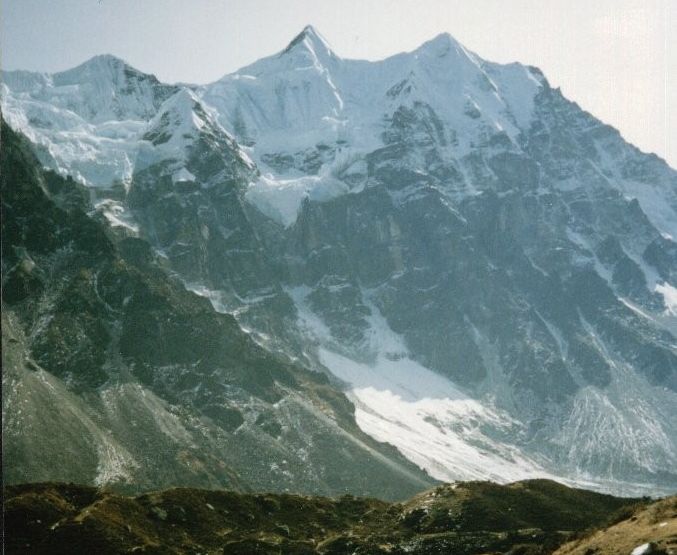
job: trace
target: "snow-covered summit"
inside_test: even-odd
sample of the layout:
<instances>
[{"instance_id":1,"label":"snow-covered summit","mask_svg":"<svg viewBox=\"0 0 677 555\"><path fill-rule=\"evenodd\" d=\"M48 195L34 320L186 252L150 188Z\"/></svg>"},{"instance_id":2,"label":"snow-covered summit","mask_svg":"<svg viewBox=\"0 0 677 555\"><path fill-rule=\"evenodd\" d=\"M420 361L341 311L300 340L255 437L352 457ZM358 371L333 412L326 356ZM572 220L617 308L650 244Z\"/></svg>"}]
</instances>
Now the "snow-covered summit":
<instances>
[{"instance_id":1,"label":"snow-covered summit","mask_svg":"<svg viewBox=\"0 0 677 555\"><path fill-rule=\"evenodd\" d=\"M336 75L342 60L334 54L326 42L314 28L308 26L290 42L286 48L275 54L261 59L201 89L200 94L206 103L215 107L219 114L220 123L243 144L259 144L263 141L291 141L297 144L312 144L317 133L329 133L339 119L345 106L336 84ZM303 138L299 135L309 132L314 136ZM276 150L274 145L264 150Z\"/></svg>"},{"instance_id":2,"label":"snow-covered summit","mask_svg":"<svg viewBox=\"0 0 677 555\"><path fill-rule=\"evenodd\" d=\"M449 34L441 34L412 51L373 62L344 59L334 54L329 45L314 28L308 26L281 52L262 59L198 90L203 101L216 109L220 122L240 143L251 147L251 154L263 173L269 177L265 190L275 194L274 182L284 183L285 190L303 191L313 197L306 181L300 187L294 180L312 171L314 186L324 188L323 174L335 178L337 159L342 166L348 158L354 161L386 145L393 135L392 126L408 118L402 110L417 114L424 110L430 120L425 126L436 126L439 145L460 157L477 145L498 134L517 144L519 135L530 125L534 97L544 85L523 65L504 66L488 63L466 49ZM283 221L288 224L290 211Z\"/></svg>"},{"instance_id":3,"label":"snow-covered summit","mask_svg":"<svg viewBox=\"0 0 677 555\"><path fill-rule=\"evenodd\" d=\"M149 122L143 138L156 144L162 144L174 140L184 140L194 138L199 131L209 125L215 125L205 110L197 96L189 88L182 88L161 105L157 112Z\"/></svg>"},{"instance_id":4,"label":"snow-covered summit","mask_svg":"<svg viewBox=\"0 0 677 555\"><path fill-rule=\"evenodd\" d=\"M21 95L27 102L45 102L51 106L70 111L90 123L96 124L112 120L135 119L146 119L152 116L160 103L172 93L174 88L160 83L154 75L144 73L135 69L119 58L111 55L98 55L74 68L53 74L46 74L23 72L7 72L2 78L14 95Z\"/></svg>"},{"instance_id":5,"label":"snow-covered summit","mask_svg":"<svg viewBox=\"0 0 677 555\"><path fill-rule=\"evenodd\" d=\"M333 164L340 149L342 158L364 155L383 145L384 127L400 107L430 106L440 120L445 134L465 138L455 144L462 150L476 139L472 134L504 131L514 139L530 119L530 100L541 84L522 66L512 68L484 63L447 34L440 35L412 52L395 55L378 62L345 60L336 55L321 34L311 26L305 27L282 51L257 61L209 85L195 89L203 110L214 109L216 119L239 143L250 148L249 153L264 173L271 173L273 179L294 177L294 166L285 169L274 161L291 157L318 160L318 148L323 148L320 165ZM149 127L156 127L161 105L182 87L162 84L153 75L142 73L115 56L101 54L72 69L54 74L11 72L3 74L2 108L8 121L42 146L43 162L93 185L108 185L113 181L129 179L133 170L134 143L147 134ZM201 119L184 101L186 122ZM332 169L315 167L314 174L332 174Z\"/></svg>"},{"instance_id":6,"label":"snow-covered summit","mask_svg":"<svg viewBox=\"0 0 677 555\"><path fill-rule=\"evenodd\" d=\"M183 159L187 155L187 151L192 150L200 140L214 141L225 144L229 148L235 151L240 151L239 147L228 133L221 127L211 109L204 105L197 95L190 88L182 88L163 103L153 117L146 126L141 137L145 141L150 142L155 148L156 152L166 159Z\"/></svg>"},{"instance_id":7,"label":"snow-covered summit","mask_svg":"<svg viewBox=\"0 0 677 555\"><path fill-rule=\"evenodd\" d=\"M118 75L128 69L132 71L136 71L123 60L116 56L109 54L103 54L101 55L96 55L75 67L64 71L53 74L57 84L81 84L86 81L97 80L116 80Z\"/></svg>"},{"instance_id":8,"label":"snow-covered summit","mask_svg":"<svg viewBox=\"0 0 677 555\"><path fill-rule=\"evenodd\" d=\"M140 135L148 121L153 117L162 103L179 89L175 86L160 83L155 76L141 72L113 55L102 55L94 57L72 69L52 74L17 71L3 73L2 107L3 115L14 128L23 132L35 143L40 145L39 154L43 163L64 174L70 174L90 186L109 186L116 182L128 182L134 170L134 160Z\"/></svg>"},{"instance_id":9,"label":"snow-covered summit","mask_svg":"<svg viewBox=\"0 0 677 555\"><path fill-rule=\"evenodd\" d=\"M157 164L161 174L171 174L173 181L200 181L205 186L214 184L212 178L213 172L223 177L221 164L214 165L215 158L220 158L225 166L233 165L250 172L255 167L232 137L219 123L211 108L207 107L190 88L182 88L162 104L155 115L143 129L134 168L138 171Z\"/></svg>"},{"instance_id":10,"label":"snow-covered summit","mask_svg":"<svg viewBox=\"0 0 677 555\"><path fill-rule=\"evenodd\" d=\"M415 53L432 52L440 56L443 56L453 48L458 49L463 48L453 36L446 32L440 34L425 42L413 51Z\"/></svg>"},{"instance_id":11,"label":"snow-covered summit","mask_svg":"<svg viewBox=\"0 0 677 555\"><path fill-rule=\"evenodd\" d=\"M154 76L140 72L113 55L97 56L68 71L51 74L12 72L3 74L2 108L7 121L42 146L42 161L91 185L110 185L113 181L128 180L133 172L138 142L159 126L159 113L182 105L185 110L174 118L176 122L199 124L205 119L197 111L213 113L213 120L242 146L268 179L265 190L275 191L275 183L284 183L313 197L312 187L325 187L325 175L346 185L330 189L350 191L357 185L368 155L399 139L431 143L444 159L462 159L481 145L502 144L518 154L521 150L520 138L530 128L534 117L534 98L549 85L539 70L517 63L503 65L485 61L444 32L411 51L372 62L340 58L316 29L307 25L285 48L205 86L188 88L164 108L160 106L182 87L160 83ZM308 178L301 187L295 180ZM200 109L192 110L197 98Z\"/></svg>"},{"instance_id":12,"label":"snow-covered summit","mask_svg":"<svg viewBox=\"0 0 677 555\"><path fill-rule=\"evenodd\" d=\"M334 59L338 58L332 50L329 44L313 26L307 25L288 45L278 56L291 55L301 52L307 52L322 60Z\"/></svg>"},{"instance_id":13,"label":"snow-covered summit","mask_svg":"<svg viewBox=\"0 0 677 555\"><path fill-rule=\"evenodd\" d=\"M382 134L380 123L402 104L424 103L430 105L442 118L442 123L454 128L466 123L464 112L472 111L486 125L515 137L529 122L530 101L542 85L527 68L489 64L470 52L448 34L441 34L411 52L398 54L377 62L345 60L335 55L327 43L315 29L308 26L280 53L260 60L203 88L201 94L206 102L216 107L223 125L239 139L259 145L257 150L269 154L278 144L274 133L283 128L287 134L286 143L291 148L311 148L319 141L347 140L345 134L373 144ZM477 121L464 127L478 128ZM293 144L289 144L291 131Z\"/></svg>"}]
</instances>

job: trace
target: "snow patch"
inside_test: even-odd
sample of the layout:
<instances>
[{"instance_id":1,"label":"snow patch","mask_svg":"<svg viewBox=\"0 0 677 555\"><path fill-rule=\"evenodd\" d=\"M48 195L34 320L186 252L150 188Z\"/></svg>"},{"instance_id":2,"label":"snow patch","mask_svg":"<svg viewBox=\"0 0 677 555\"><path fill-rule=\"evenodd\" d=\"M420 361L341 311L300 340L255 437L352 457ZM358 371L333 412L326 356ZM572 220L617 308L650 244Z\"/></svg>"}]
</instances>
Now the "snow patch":
<instances>
[{"instance_id":1,"label":"snow patch","mask_svg":"<svg viewBox=\"0 0 677 555\"><path fill-rule=\"evenodd\" d=\"M330 200L348 192L348 185L329 175L319 176L306 176L294 179L275 179L271 174L259 178L256 182L250 184L245 196L248 201L256 206L260 211L279 223L287 227L291 226L296 220L300 208L304 199L321 202Z\"/></svg>"},{"instance_id":2,"label":"snow patch","mask_svg":"<svg viewBox=\"0 0 677 555\"><path fill-rule=\"evenodd\" d=\"M664 283L655 284L655 291L659 293L663 296L664 303L666 307L665 314L673 316L677 316L677 289L665 281Z\"/></svg>"},{"instance_id":3,"label":"snow patch","mask_svg":"<svg viewBox=\"0 0 677 555\"><path fill-rule=\"evenodd\" d=\"M650 543L646 543L636 547L632 550L631 555L643 555L647 554L651 552L651 545Z\"/></svg>"},{"instance_id":4,"label":"snow patch","mask_svg":"<svg viewBox=\"0 0 677 555\"><path fill-rule=\"evenodd\" d=\"M311 311L305 301L309 288L297 288L289 292L298 306L300 327L321 344L318 350L320 361L337 377L350 385L348 393L356 407L356 420L361 429L379 441L391 443L406 457L438 480L487 479L504 482L536 477L553 477L535 461L521 453L518 447L501 442L497 436L509 433L514 437L520 433L520 425L505 413L469 396L448 379L426 368L412 359L401 337L393 332L375 306L370 305L371 315L368 319L370 327L367 337L369 351L373 354L373 361L369 362L337 352L340 347L334 341L328 328L319 316Z\"/></svg>"},{"instance_id":5,"label":"snow patch","mask_svg":"<svg viewBox=\"0 0 677 555\"><path fill-rule=\"evenodd\" d=\"M138 467L138 465L129 455L126 451L117 446L114 441L107 439L102 431L97 439L97 452L98 458L97 473L94 479L95 486L104 486L110 483L127 479L130 477L129 472L131 468Z\"/></svg>"},{"instance_id":6,"label":"snow patch","mask_svg":"<svg viewBox=\"0 0 677 555\"><path fill-rule=\"evenodd\" d=\"M173 183L182 182L194 182L196 179L194 175L184 167L177 171L172 174L172 179Z\"/></svg>"},{"instance_id":7,"label":"snow patch","mask_svg":"<svg viewBox=\"0 0 677 555\"><path fill-rule=\"evenodd\" d=\"M95 211L101 212L112 227L121 227L126 229L134 235L138 235L139 229L138 225L134 222L133 218L125 208L121 202L109 199L105 199L95 203Z\"/></svg>"}]
</instances>

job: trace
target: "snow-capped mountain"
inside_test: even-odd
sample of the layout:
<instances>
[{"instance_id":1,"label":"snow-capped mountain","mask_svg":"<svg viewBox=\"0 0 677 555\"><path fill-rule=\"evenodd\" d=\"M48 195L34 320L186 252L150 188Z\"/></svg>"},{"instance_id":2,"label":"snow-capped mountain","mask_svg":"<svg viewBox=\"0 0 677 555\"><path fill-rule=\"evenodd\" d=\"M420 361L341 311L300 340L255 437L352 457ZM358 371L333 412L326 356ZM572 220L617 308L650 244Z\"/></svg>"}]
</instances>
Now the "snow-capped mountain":
<instances>
[{"instance_id":1,"label":"snow-capped mountain","mask_svg":"<svg viewBox=\"0 0 677 555\"><path fill-rule=\"evenodd\" d=\"M2 100L3 116L14 128L19 129L35 143L37 152L42 162L74 177L88 186L108 186L115 181L128 182L134 170L137 141L148 120L156 113L161 103L178 91L177 87L160 83L155 77L138 71L114 56L104 55L95 57L73 69L55 74L43 74L20 71L2 72Z\"/></svg>"},{"instance_id":2,"label":"snow-capped mountain","mask_svg":"<svg viewBox=\"0 0 677 555\"><path fill-rule=\"evenodd\" d=\"M293 223L304 194L321 199L346 191L331 178L338 172L359 172L365 156L389 142L387 121L405 117L407 112L424 110L433 116L428 127L412 132L411 140L437 140L447 153L466 154L492 134L504 132L507 140L514 140L528 124L534 96L541 86L539 72L517 64L505 66L483 62L446 34L438 36L411 53L397 55L380 62L373 63L339 59L312 27L308 27L281 53L259 61L200 90L205 101L218 109L221 123L243 144L251 146L263 173L272 172L278 179L264 176L254 189L252 197L263 210L286 225ZM308 175L319 175L322 180L309 180ZM500 90L493 79L501 83Z\"/></svg>"},{"instance_id":3,"label":"snow-capped mountain","mask_svg":"<svg viewBox=\"0 0 677 555\"><path fill-rule=\"evenodd\" d=\"M357 425L377 440L387 442L436 479L489 478L500 481L547 475L621 492L675 490L677 478L677 173L654 155L640 152L613 130L563 97L535 67L485 62L445 33L412 51L374 62L341 59L314 28L307 27L284 50L204 86L168 86L112 57L98 57L72 70L51 76L19 72L3 73L2 116L32 140L42 163L95 189L96 207L120 233L145 238L188 287L211 300L218 311L231 313L259 344L331 376L354 402Z\"/></svg>"},{"instance_id":4,"label":"snow-capped mountain","mask_svg":"<svg viewBox=\"0 0 677 555\"><path fill-rule=\"evenodd\" d=\"M412 52L396 55L380 62L367 62L339 59L312 28L308 27L281 53L261 60L202 89L204 100L218 108L224 125L242 141L256 142L263 153L276 146L313 148L318 141L344 141L372 147L381 143L383 117L404 105L412 109L414 104L424 102L434 109L450 127L467 132L457 140L466 147L487 129L503 129L511 136L518 134L521 126L528 126L530 106L542 78L539 72L520 65L504 66L485 63L446 34L440 35ZM293 132L293 137L285 139L281 132ZM501 83L500 90L493 77Z\"/></svg>"}]
</instances>

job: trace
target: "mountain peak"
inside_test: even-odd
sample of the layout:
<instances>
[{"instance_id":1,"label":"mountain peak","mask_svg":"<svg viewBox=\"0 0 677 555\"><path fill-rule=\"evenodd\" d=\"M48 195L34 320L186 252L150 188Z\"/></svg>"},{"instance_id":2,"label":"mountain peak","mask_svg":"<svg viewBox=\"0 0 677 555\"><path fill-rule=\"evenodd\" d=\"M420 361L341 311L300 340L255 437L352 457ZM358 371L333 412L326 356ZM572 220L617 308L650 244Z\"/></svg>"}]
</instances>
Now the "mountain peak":
<instances>
[{"instance_id":1,"label":"mountain peak","mask_svg":"<svg viewBox=\"0 0 677 555\"><path fill-rule=\"evenodd\" d=\"M448 32L442 32L437 35L431 39L427 41L423 44L429 43L427 44L450 44L457 45L458 41Z\"/></svg>"},{"instance_id":2,"label":"mountain peak","mask_svg":"<svg viewBox=\"0 0 677 555\"><path fill-rule=\"evenodd\" d=\"M466 49L452 36L448 32L444 32L425 42L414 51L417 53L426 53L441 57L453 50L453 51L467 53Z\"/></svg>"},{"instance_id":3,"label":"mountain peak","mask_svg":"<svg viewBox=\"0 0 677 555\"><path fill-rule=\"evenodd\" d=\"M149 129L160 128L183 129L184 133L188 130L203 128L207 124L214 124L199 99L194 92L187 88L182 88L162 103L155 115L148 124Z\"/></svg>"},{"instance_id":4,"label":"mountain peak","mask_svg":"<svg viewBox=\"0 0 677 555\"><path fill-rule=\"evenodd\" d=\"M328 43L316 29L311 25L306 25L300 33L294 37L288 45L281 53L281 55L301 50L305 50L314 54L318 57L324 57L337 58Z\"/></svg>"},{"instance_id":5,"label":"mountain peak","mask_svg":"<svg viewBox=\"0 0 677 555\"><path fill-rule=\"evenodd\" d=\"M305 26L300 34L305 34L309 36L319 36L318 32L316 30L311 24Z\"/></svg>"},{"instance_id":6,"label":"mountain peak","mask_svg":"<svg viewBox=\"0 0 677 555\"><path fill-rule=\"evenodd\" d=\"M144 77L150 79L153 83L157 83L157 79L152 75L146 74L134 68L122 59L110 54L102 54L93 57L73 68L53 74L56 83L60 85L89 83L103 81L119 81L123 79L125 74L129 75L133 74L139 77Z\"/></svg>"},{"instance_id":7,"label":"mountain peak","mask_svg":"<svg viewBox=\"0 0 677 555\"><path fill-rule=\"evenodd\" d=\"M127 63L122 59L111 54L101 54L99 55L95 55L84 62L73 68L59 73L75 72L90 71L103 68L107 68L116 69L122 67L129 67Z\"/></svg>"}]
</instances>

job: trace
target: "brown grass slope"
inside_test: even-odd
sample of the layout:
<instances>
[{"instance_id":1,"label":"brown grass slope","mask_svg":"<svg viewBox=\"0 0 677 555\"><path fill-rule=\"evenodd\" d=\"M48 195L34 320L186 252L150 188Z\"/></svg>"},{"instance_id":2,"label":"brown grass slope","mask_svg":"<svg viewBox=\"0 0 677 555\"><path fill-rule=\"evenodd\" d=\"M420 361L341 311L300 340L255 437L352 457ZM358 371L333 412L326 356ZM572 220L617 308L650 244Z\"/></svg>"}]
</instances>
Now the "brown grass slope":
<instances>
[{"instance_id":1,"label":"brown grass slope","mask_svg":"<svg viewBox=\"0 0 677 555\"><path fill-rule=\"evenodd\" d=\"M630 554L636 548L646 545L646 554L677 554L677 496L672 496L649 505L636 507L624 520L590 534L578 540L567 543L556 551L556 555L595 555Z\"/></svg>"}]
</instances>

